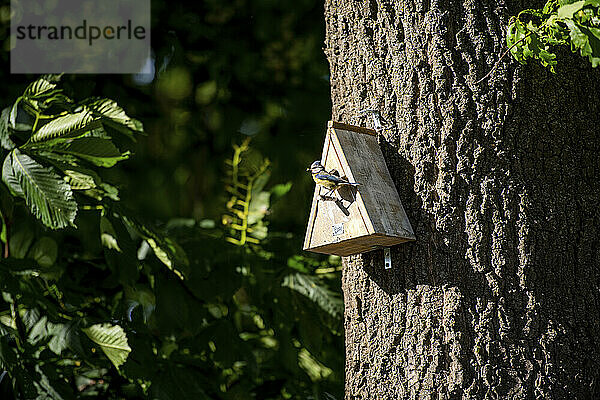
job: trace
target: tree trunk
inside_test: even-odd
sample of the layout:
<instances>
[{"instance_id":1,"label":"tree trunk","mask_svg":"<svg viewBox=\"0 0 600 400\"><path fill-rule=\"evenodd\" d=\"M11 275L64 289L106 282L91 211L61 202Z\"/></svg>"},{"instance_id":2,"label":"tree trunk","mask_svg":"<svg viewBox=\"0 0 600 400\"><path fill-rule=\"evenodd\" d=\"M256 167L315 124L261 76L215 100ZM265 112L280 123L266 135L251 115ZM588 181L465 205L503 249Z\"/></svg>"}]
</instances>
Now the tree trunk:
<instances>
[{"instance_id":1,"label":"tree trunk","mask_svg":"<svg viewBox=\"0 0 600 400\"><path fill-rule=\"evenodd\" d=\"M510 398L592 399L600 397L600 273L599 269L600 135L600 74L579 56L566 51L559 54L559 72L554 76L532 61L524 67L507 57L487 81L477 84L506 49L504 35L509 17L540 2L392 0L326 0L326 54L330 63L333 119L350 123L362 108L377 108L391 126L381 143L386 160L418 240L392 248L393 269L384 270L382 250L345 258L342 285L345 299L346 357L346 399Z\"/></svg>"}]
</instances>

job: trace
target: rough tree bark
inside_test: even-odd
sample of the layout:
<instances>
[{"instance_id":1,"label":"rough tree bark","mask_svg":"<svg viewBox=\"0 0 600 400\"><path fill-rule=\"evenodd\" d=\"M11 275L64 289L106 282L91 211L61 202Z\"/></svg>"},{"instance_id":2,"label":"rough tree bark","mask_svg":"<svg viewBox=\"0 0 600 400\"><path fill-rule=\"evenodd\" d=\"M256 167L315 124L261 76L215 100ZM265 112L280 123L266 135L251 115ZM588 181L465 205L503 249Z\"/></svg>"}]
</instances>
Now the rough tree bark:
<instances>
[{"instance_id":1,"label":"rough tree bark","mask_svg":"<svg viewBox=\"0 0 600 400\"><path fill-rule=\"evenodd\" d=\"M504 34L509 17L541 2L507 1L363 0L326 0L326 54L330 63L333 119L350 123L360 109L377 107L392 126L381 146L418 240L392 249L393 269L384 271L381 250L345 259L342 285L345 299L346 357L346 399L513 398L591 399L600 397L600 273L599 269L600 183L600 73L580 57L567 51L559 55L559 72L555 77L532 61L526 68L507 58L489 79L477 85L505 49Z\"/></svg>"}]
</instances>

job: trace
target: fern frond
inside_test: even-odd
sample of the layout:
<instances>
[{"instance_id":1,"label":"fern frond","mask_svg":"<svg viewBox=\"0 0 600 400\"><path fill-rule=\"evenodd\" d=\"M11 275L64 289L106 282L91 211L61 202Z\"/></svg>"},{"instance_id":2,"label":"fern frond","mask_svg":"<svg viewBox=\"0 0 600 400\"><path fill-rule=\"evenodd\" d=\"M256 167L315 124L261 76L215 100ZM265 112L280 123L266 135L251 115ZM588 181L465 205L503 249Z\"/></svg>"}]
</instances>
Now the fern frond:
<instances>
[{"instance_id":1,"label":"fern frond","mask_svg":"<svg viewBox=\"0 0 600 400\"><path fill-rule=\"evenodd\" d=\"M232 159L226 163L228 178L226 182L225 191L231 195L225 206L227 214L223 215L222 221L224 225L228 227L230 235L227 239L228 242L242 246L248 244L260 244L260 240L264 239L267 234L267 226L262 220L268 208L269 202L269 193L261 191L269 178L269 160L262 158L258 153L250 150L248 138L240 145L234 145L234 153Z\"/></svg>"}]
</instances>

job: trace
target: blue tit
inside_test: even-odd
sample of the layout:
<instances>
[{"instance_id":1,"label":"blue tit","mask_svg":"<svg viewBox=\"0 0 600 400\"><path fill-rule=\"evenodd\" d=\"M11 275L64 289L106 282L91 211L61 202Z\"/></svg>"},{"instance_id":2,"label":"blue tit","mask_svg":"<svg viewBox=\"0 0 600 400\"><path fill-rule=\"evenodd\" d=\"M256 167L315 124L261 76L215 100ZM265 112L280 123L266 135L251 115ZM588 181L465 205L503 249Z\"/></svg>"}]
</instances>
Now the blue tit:
<instances>
[{"instance_id":1,"label":"blue tit","mask_svg":"<svg viewBox=\"0 0 600 400\"><path fill-rule=\"evenodd\" d=\"M358 186L359 183L349 181L327 172L323 166L322 166L321 162L317 160L311 164L311 165L306 171L311 172L313 179L317 184L329 189L329 192L324 196L326 196L337 190L343 186Z\"/></svg>"}]
</instances>

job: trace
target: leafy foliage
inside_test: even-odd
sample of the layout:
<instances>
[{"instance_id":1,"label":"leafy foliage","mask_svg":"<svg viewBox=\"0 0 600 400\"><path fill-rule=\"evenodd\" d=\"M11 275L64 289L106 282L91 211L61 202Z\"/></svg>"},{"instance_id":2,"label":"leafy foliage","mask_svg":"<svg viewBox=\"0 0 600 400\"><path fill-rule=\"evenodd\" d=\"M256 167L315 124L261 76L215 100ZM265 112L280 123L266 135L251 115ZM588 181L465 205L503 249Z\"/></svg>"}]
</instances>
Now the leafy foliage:
<instances>
[{"instance_id":1,"label":"leafy foliage","mask_svg":"<svg viewBox=\"0 0 600 400\"><path fill-rule=\"evenodd\" d=\"M96 324L82 330L92 341L100 346L102 350L110 360L117 368L125 362L131 350L128 344L126 334L120 326L107 324Z\"/></svg>"},{"instance_id":2,"label":"leafy foliage","mask_svg":"<svg viewBox=\"0 0 600 400\"><path fill-rule=\"evenodd\" d=\"M77 204L73 198L71 187L49 168L45 168L26 154L22 153L17 149L13 149L5 159L3 170L3 178L14 194L24 197L26 202L33 214L37 217L47 226L53 228L63 228L69 225L73 225L77 211Z\"/></svg>"},{"instance_id":3,"label":"leafy foliage","mask_svg":"<svg viewBox=\"0 0 600 400\"><path fill-rule=\"evenodd\" d=\"M178 399L295 398L334 398L342 395L343 348L340 338L342 305L338 291L339 259L322 260L297 255L289 234L267 230L272 203L284 201L291 184L268 186L271 165L245 141L234 149L233 161L228 163L224 225L209 219L174 219L159 225L136 214L120 203L116 185L107 182L105 171L129 155L122 144L141 133L141 125L128 117L113 101L92 99L77 102L60 90L58 78L50 75L32 83L6 115L3 181L0 192L4 250L0 265L0 369L7 373L0 383L0 392L22 399L121 398ZM64 122L87 106L94 121L70 125L57 122L35 140L31 138L57 118Z\"/></svg>"},{"instance_id":4,"label":"leafy foliage","mask_svg":"<svg viewBox=\"0 0 600 400\"><path fill-rule=\"evenodd\" d=\"M32 134L30 141L33 143L51 140L57 138L63 138L76 137L91 129L91 124L94 120L90 112L86 108L84 110L77 113L70 114L59 116L48 122Z\"/></svg>"},{"instance_id":5,"label":"leafy foliage","mask_svg":"<svg viewBox=\"0 0 600 400\"><path fill-rule=\"evenodd\" d=\"M554 73L557 63L554 49L558 46L569 46L573 52L577 52L588 58L593 67L600 65L600 0L583 0L579 1L567 0L548 0L543 9L529 9L521 11L517 16L511 19L507 32L506 40L511 53L519 62L524 63L530 58L537 59Z\"/></svg>"},{"instance_id":6,"label":"leafy foliage","mask_svg":"<svg viewBox=\"0 0 600 400\"><path fill-rule=\"evenodd\" d=\"M73 196L73 190L98 188L90 182L96 180L90 175L85 175L81 172L76 176L68 172L86 165L106 167L111 167L128 157L129 152L122 152L114 145L102 124L102 118L120 121L123 131L139 125L125 115L115 102L106 100L102 102L102 113L94 111L99 107L89 109L86 104L76 104L57 87L58 76L45 76L30 84L21 97L17 99L11 108L2 112L7 119L3 127L3 145L11 153L4 159L2 178L13 194L24 198L32 213L48 227L55 229L73 225L77 212L77 204ZM60 164L63 175L57 174L56 168L52 168L51 164ZM87 184L82 186L84 175L88 177ZM46 165L42 165L39 161L46 161ZM113 118L115 114L120 118Z\"/></svg>"},{"instance_id":7,"label":"leafy foliage","mask_svg":"<svg viewBox=\"0 0 600 400\"><path fill-rule=\"evenodd\" d=\"M336 319L340 319L343 308L341 301L342 300L335 297L332 292L325 287L321 285L319 281L314 277L309 275L298 273L293 273L284 278L282 285L298 292L307 297L331 316Z\"/></svg>"}]
</instances>

